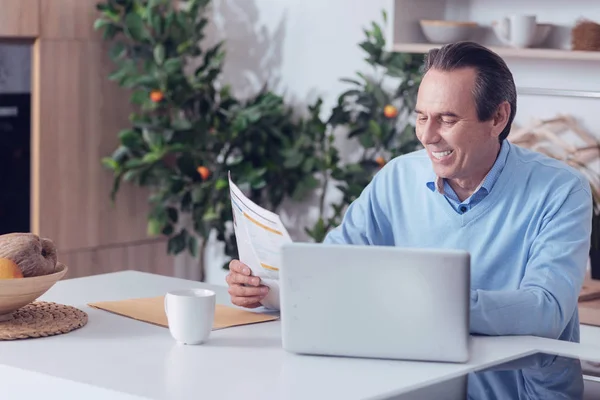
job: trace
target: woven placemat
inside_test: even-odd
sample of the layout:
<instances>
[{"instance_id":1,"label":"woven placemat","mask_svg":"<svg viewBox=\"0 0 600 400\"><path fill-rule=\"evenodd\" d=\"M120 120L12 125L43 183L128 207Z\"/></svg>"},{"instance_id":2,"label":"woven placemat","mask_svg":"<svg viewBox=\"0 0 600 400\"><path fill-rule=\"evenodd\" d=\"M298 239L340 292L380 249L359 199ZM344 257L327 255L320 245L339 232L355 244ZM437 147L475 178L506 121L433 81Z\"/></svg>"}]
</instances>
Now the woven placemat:
<instances>
[{"instance_id":1,"label":"woven placemat","mask_svg":"<svg viewBox=\"0 0 600 400\"><path fill-rule=\"evenodd\" d=\"M0 340L12 340L44 337L63 334L80 328L87 324L88 318L86 313L74 307L50 302L37 301L29 304L13 312L11 320L0 322Z\"/></svg>"}]
</instances>

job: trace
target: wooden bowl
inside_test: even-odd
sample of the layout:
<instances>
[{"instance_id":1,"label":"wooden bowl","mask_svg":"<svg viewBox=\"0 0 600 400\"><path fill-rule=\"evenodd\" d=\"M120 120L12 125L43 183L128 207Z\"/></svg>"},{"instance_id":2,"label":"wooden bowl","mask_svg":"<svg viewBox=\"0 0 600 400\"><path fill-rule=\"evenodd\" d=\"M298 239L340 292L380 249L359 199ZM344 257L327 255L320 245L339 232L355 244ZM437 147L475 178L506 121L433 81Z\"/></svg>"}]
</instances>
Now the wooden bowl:
<instances>
[{"instance_id":1,"label":"wooden bowl","mask_svg":"<svg viewBox=\"0 0 600 400\"><path fill-rule=\"evenodd\" d=\"M11 319L13 312L22 307L33 302L46 292L67 273L68 267L59 262L57 265L57 272L47 275L33 277L12 279L0 280L0 321L5 321Z\"/></svg>"}]
</instances>

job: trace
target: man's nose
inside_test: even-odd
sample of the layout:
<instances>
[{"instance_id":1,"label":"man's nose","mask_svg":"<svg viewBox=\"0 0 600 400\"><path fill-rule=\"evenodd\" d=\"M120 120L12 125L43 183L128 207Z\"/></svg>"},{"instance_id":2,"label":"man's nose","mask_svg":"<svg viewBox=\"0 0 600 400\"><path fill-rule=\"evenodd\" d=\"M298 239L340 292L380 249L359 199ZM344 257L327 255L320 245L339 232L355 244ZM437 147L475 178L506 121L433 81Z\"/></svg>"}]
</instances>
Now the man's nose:
<instances>
[{"instance_id":1,"label":"man's nose","mask_svg":"<svg viewBox=\"0 0 600 400\"><path fill-rule=\"evenodd\" d=\"M423 144L430 144L435 143L439 141L441 137L439 133L439 126L432 119L428 119L425 123L420 126L420 139Z\"/></svg>"}]
</instances>

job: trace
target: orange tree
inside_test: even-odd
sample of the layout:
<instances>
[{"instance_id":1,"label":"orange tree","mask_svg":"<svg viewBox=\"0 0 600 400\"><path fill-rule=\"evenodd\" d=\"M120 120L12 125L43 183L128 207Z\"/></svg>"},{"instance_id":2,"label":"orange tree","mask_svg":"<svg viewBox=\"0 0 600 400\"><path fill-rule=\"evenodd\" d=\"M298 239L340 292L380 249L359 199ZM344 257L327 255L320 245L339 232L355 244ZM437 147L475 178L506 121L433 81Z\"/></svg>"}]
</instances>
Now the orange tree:
<instances>
[{"instance_id":1,"label":"orange tree","mask_svg":"<svg viewBox=\"0 0 600 400\"><path fill-rule=\"evenodd\" d=\"M175 6L171 0L107 0L96 5L101 14L94 25L111 44L110 56L116 67L109 78L130 92L130 98L135 110L130 117L131 124L118 133L119 145L102 163L113 172L114 184L111 194L113 202L122 182L150 188L151 211L148 217L148 234L169 236L167 251L174 255L187 250L196 256L199 250L201 269L207 240L214 231L218 240L225 243L225 253L231 257L237 257L235 238L230 226L232 215L227 175L230 170L234 180L252 200L266 208L276 210L287 196L299 200L318 185L314 175L318 167L316 162L297 163L291 150L300 143L314 143L320 133L312 129L309 122L296 118L280 97L265 89L245 101L237 99L219 80L225 57L222 42L205 49L200 46L208 22L204 15L210 0L179 1Z\"/></svg>"},{"instance_id":2,"label":"orange tree","mask_svg":"<svg viewBox=\"0 0 600 400\"><path fill-rule=\"evenodd\" d=\"M237 247L231 226L232 214L227 176L228 172L248 197L261 206L276 212L286 198L301 202L307 194L320 187L323 193L319 206L320 215L314 226L304 228L313 241L321 241L330 229L338 225L348 204L355 199L377 171L390 158L417 148L411 125L405 123L407 114L412 109L420 78L419 68L423 57L386 51L381 28L375 23L365 32L366 40L360 45L367 55L366 61L374 69L371 74L358 73L357 79L343 79L354 87L340 96L328 119L324 119L321 98L311 105L301 118L296 116L280 97L265 88L249 99L241 101L220 81L225 55L223 41L205 49L200 46L208 20L204 16L210 0L107 0L96 5L101 14L94 26L111 45L109 53L116 67L109 77L129 92L133 110L129 125L118 133L119 145L102 163L113 172L114 184L110 195L114 201L120 186L124 182L149 188L151 209L148 218L148 234L168 236L167 251L172 254L188 251L198 256L202 273L206 242L211 234L224 243L226 256L237 257ZM340 128L347 129L349 140L358 141L361 147L359 159L353 163L342 164L334 139ZM324 196L333 185L341 191L341 199L328 206Z\"/></svg>"}]
</instances>

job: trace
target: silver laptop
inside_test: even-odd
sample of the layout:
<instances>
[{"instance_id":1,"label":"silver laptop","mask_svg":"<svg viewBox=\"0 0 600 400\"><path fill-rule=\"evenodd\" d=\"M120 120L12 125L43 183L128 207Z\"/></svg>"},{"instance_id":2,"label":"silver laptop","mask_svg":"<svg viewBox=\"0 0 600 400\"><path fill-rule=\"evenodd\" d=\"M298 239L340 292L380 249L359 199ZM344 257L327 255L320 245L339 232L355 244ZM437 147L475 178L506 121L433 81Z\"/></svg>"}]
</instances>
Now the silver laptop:
<instances>
[{"instance_id":1,"label":"silver laptop","mask_svg":"<svg viewBox=\"0 0 600 400\"><path fill-rule=\"evenodd\" d=\"M289 352L307 354L375 358L453 362L467 362L469 357L470 255L466 251L372 246L360 246L302 243L284 245L279 280L283 348Z\"/></svg>"}]
</instances>

